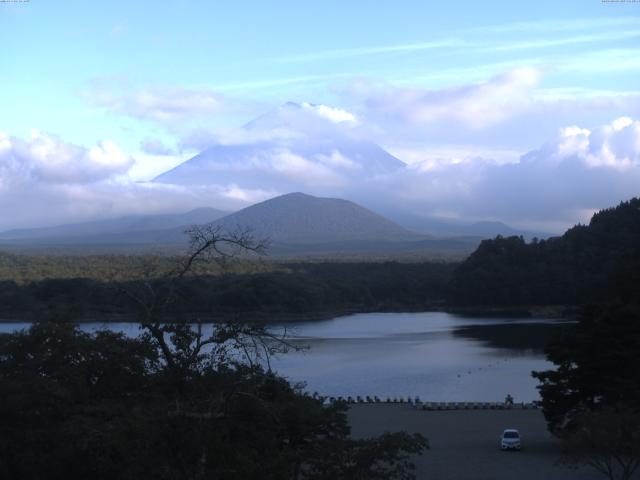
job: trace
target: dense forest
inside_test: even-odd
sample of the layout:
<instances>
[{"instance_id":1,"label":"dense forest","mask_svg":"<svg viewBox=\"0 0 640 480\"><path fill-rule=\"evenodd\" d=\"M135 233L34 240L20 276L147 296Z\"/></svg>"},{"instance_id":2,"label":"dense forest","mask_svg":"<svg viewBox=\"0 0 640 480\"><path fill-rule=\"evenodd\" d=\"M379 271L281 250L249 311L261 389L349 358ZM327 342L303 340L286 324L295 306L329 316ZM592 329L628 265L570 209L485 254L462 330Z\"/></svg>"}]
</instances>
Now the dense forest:
<instances>
[{"instance_id":1,"label":"dense forest","mask_svg":"<svg viewBox=\"0 0 640 480\"><path fill-rule=\"evenodd\" d=\"M560 237L526 243L522 237L497 238L483 241L476 251L455 270L448 286L448 302L455 305L576 305L610 298L614 294L630 299L637 293L640 282L640 199L635 198L614 208L603 210L593 215L589 225L576 225Z\"/></svg>"},{"instance_id":2,"label":"dense forest","mask_svg":"<svg viewBox=\"0 0 640 480\"><path fill-rule=\"evenodd\" d=\"M640 200L636 198L596 213L588 225L576 225L560 237L527 242L521 237L499 237L483 241L475 252L463 262L302 262L280 263L267 259L235 259L223 265L215 262L201 262L194 265L191 274L181 283L179 292L166 314L213 320L239 318L261 320L282 320L321 317L357 311L412 310L442 308L493 308L578 305L609 298L614 294L628 300L640 291ZM178 258L165 256L105 255L83 256L31 256L0 254L0 319L70 318L78 320L97 319L128 319L136 315L135 306L125 293L141 280L160 287L175 266Z\"/></svg>"},{"instance_id":3,"label":"dense forest","mask_svg":"<svg viewBox=\"0 0 640 480\"><path fill-rule=\"evenodd\" d=\"M197 316L204 319L232 319L238 316L255 319L294 319L309 316L325 316L344 312L398 309L403 310L429 309L440 306L444 298L447 281L455 265L447 263L387 263L298 263L264 267L243 272L234 267L231 272L189 276L181 284L175 300L167 311L168 315ZM22 282L7 280L0 282L0 318L30 320L39 318L106 319L120 319L134 316L136 306L126 294L137 285L139 279L118 277L110 282L93 278L48 278L36 281ZM156 269L148 281L159 289L165 281ZM169 260L160 260L160 272L167 271Z\"/></svg>"}]
</instances>

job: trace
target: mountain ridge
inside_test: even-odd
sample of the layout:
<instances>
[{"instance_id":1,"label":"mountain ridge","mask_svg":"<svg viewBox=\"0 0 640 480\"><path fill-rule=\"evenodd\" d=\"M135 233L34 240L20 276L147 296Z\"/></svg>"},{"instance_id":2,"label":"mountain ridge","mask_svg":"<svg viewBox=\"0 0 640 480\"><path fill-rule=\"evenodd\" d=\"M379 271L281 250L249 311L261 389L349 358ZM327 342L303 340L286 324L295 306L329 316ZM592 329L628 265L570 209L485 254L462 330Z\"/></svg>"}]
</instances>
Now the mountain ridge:
<instances>
[{"instance_id":1,"label":"mountain ridge","mask_svg":"<svg viewBox=\"0 0 640 480\"><path fill-rule=\"evenodd\" d=\"M294 192L270 199L248 207L213 222L227 229L241 228L249 225L256 235L267 237L273 240L294 243L320 243L328 241L359 240L401 240L424 238L424 236L407 230L386 218L353 202L344 199L317 197L298 192Z\"/></svg>"},{"instance_id":2,"label":"mountain ridge","mask_svg":"<svg viewBox=\"0 0 640 480\"><path fill-rule=\"evenodd\" d=\"M264 201L210 222L226 230L249 229L256 238L269 240L271 244L268 254L301 256L314 255L342 255L409 254L442 256L450 254L459 255L471 252L481 239L473 237L435 238L408 230L381 215L355 203L344 199L316 197L299 192L294 192ZM188 245L185 231L190 225L182 225L177 227L158 229L98 232L94 230L83 235L45 235L52 230L46 228L39 239L32 230L30 238L0 238L0 245L19 247L40 247L83 248L88 247L103 248L107 251L130 247L136 250L152 247L156 248L183 249ZM63 226L53 228L54 233L64 230ZM85 225L81 230L89 228Z\"/></svg>"},{"instance_id":3,"label":"mountain ridge","mask_svg":"<svg viewBox=\"0 0 640 480\"><path fill-rule=\"evenodd\" d=\"M209 207L200 207L183 213L146 215L131 215L107 219L37 228L15 229L0 232L0 240L22 240L42 238L60 239L104 234L105 235L122 234L164 229L200 223L208 223L228 214L228 212Z\"/></svg>"}]
</instances>

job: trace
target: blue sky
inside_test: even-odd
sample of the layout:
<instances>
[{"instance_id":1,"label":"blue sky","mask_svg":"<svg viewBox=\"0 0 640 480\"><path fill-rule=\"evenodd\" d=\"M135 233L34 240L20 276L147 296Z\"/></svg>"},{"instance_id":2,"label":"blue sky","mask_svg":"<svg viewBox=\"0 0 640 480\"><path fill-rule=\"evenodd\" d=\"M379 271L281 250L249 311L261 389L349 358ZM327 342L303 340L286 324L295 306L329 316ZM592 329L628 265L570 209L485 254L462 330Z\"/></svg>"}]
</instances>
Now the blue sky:
<instances>
[{"instance_id":1,"label":"blue sky","mask_svg":"<svg viewBox=\"0 0 640 480\"><path fill-rule=\"evenodd\" d=\"M115 161L132 180L145 180L193 155L203 144L189 140L206 131L212 140L286 101L321 103L353 113L373 138L408 163L439 157L490 157L511 161L551 140L561 128L573 125L592 130L624 116L637 120L640 106L640 4L603 2L599 0L506 2L355 1L289 2L214 2L179 0L170 2L78 1L57 2L34 0L23 3L0 3L0 78L0 132L27 143L34 129L78 148L90 149L103 142L110 142L132 162Z\"/></svg>"},{"instance_id":2,"label":"blue sky","mask_svg":"<svg viewBox=\"0 0 640 480\"><path fill-rule=\"evenodd\" d=\"M546 71L544 89L601 90L619 92L638 90L640 63L640 6L580 0L560 2L383 2L373 7L370 2L198 2L194 1L144 2L35 1L0 6L0 40L6 47L1 54L3 85L0 98L3 109L0 128L24 136L33 128L57 133L72 141L89 145L107 135L127 147L135 147L136 139L121 129L132 126L125 120L93 108L80 94L94 80L128 81L133 89L161 85L211 89L238 101L256 103L220 117L212 115L202 123L217 124L248 119L263 108L289 100L338 103L331 90L359 77L401 85L418 86L431 89L482 81L516 66L535 66Z\"/></svg>"}]
</instances>

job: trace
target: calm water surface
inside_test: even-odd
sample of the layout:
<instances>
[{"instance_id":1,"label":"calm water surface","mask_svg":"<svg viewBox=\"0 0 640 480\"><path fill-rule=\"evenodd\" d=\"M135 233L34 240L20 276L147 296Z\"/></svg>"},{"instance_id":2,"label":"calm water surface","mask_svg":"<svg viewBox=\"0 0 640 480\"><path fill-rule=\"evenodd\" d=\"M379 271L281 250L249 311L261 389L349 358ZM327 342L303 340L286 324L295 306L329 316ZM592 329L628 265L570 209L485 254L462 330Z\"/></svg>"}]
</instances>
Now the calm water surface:
<instances>
[{"instance_id":1,"label":"calm water surface","mask_svg":"<svg viewBox=\"0 0 640 480\"><path fill-rule=\"evenodd\" d=\"M541 319L495 318L471 318L439 312L420 313L370 313L338 317L330 320L287 324L286 330L294 344L310 347L306 350L280 355L272 360L273 368L294 382L305 381L307 391L336 396L376 395L382 398L400 396L418 396L427 401L502 401L508 392L518 401L528 401L540 398L530 371L550 368L551 364L544 359L542 346L560 328L558 322ZM82 330L91 331L105 327L137 336L139 330L137 324L117 323L104 324L98 322L81 324ZM29 327L27 323L0 324L0 332ZM285 327L275 324L272 329L279 331Z\"/></svg>"}]
</instances>

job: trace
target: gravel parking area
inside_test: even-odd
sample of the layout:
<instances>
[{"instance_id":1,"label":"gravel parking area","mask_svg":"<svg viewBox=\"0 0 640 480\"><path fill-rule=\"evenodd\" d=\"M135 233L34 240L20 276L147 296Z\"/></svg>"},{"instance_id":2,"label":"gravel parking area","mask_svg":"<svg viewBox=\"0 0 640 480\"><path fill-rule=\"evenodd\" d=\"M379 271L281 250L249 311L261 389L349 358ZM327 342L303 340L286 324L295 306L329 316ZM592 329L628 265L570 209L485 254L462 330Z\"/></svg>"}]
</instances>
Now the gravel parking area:
<instances>
[{"instance_id":1,"label":"gravel parking area","mask_svg":"<svg viewBox=\"0 0 640 480\"><path fill-rule=\"evenodd\" d=\"M604 478L594 470L585 467L579 470L572 470L557 464L560 453L561 444L548 433L542 412L538 410L482 410L426 411L414 409L407 405L379 404L357 404L351 406L349 416L353 435L357 437L375 436L387 431L420 432L429 439L431 449L415 460L418 479L479 480L556 480L568 479L595 480ZM516 428L520 430L523 449L519 452L502 452L499 447L499 438L504 428Z\"/></svg>"}]
</instances>

